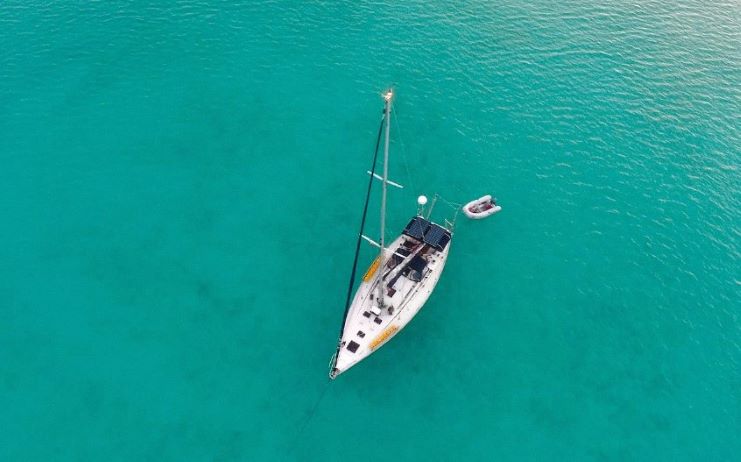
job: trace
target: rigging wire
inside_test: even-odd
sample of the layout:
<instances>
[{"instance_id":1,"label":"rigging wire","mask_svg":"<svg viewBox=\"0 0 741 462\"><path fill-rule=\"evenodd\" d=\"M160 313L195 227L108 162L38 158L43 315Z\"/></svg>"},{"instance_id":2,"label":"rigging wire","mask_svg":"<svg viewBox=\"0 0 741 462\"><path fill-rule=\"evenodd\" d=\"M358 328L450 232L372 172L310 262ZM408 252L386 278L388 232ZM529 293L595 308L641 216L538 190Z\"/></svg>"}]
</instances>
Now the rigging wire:
<instances>
[{"instance_id":1,"label":"rigging wire","mask_svg":"<svg viewBox=\"0 0 741 462\"><path fill-rule=\"evenodd\" d=\"M416 184L410 170L406 156L408 152L402 136L398 120L399 119L398 110L398 106L394 109L397 116L393 119L392 119L395 124L396 131L400 146L401 155L399 156L402 160L403 165L408 179L408 183L412 188L413 192L417 194L421 192L417 188ZM458 212L463 205L462 203L453 202L448 200L436 193L435 196L456 211L451 221L454 226Z\"/></svg>"},{"instance_id":2,"label":"rigging wire","mask_svg":"<svg viewBox=\"0 0 741 462\"><path fill-rule=\"evenodd\" d=\"M438 198L442 200L444 202L449 206L455 209L460 208L464 205L463 204L450 201L439 195L438 194Z\"/></svg>"},{"instance_id":3,"label":"rigging wire","mask_svg":"<svg viewBox=\"0 0 741 462\"><path fill-rule=\"evenodd\" d=\"M397 137L399 141L401 148L401 154L399 157L401 158L410 184L415 193L418 193L414 179L409 168L407 158L406 160L406 155L408 152L402 136L398 120L399 120L398 105L394 110L397 116L392 120L396 125L396 129ZM462 207L462 202L461 204L447 200L438 194L438 197L443 200L446 204L454 208Z\"/></svg>"},{"instance_id":4,"label":"rigging wire","mask_svg":"<svg viewBox=\"0 0 741 462\"><path fill-rule=\"evenodd\" d=\"M407 152L406 146L401 135L400 127L398 121L399 117L398 112L398 106L394 110L397 116L393 120L396 125L395 125L397 136L397 138L399 141L401 149L400 148L401 155L399 156L402 160L403 165L408 179L408 183L411 187L414 194L419 194L419 190L417 188L413 178L410 171L406 157Z\"/></svg>"},{"instance_id":5,"label":"rigging wire","mask_svg":"<svg viewBox=\"0 0 741 462\"><path fill-rule=\"evenodd\" d=\"M350 308L352 293L352 289L354 285L360 249L370 198L377 162L379 148L384 125L387 115L384 108L384 114L381 120L378 132L373 161L370 172L366 196L356 247L353 264L348 287L344 313L340 330L336 351L330 372L334 372L337 358L340 352L342 336L346 319Z\"/></svg>"}]
</instances>

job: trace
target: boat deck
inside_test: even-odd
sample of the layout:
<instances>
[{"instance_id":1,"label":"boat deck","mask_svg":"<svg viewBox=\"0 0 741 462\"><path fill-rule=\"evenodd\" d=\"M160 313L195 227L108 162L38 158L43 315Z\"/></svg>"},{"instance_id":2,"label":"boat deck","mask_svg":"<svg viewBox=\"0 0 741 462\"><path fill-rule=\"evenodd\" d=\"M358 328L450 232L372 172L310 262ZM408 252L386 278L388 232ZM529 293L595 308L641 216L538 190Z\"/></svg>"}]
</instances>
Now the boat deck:
<instances>
[{"instance_id":1,"label":"boat deck","mask_svg":"<svg viewBox=\"0 0 741 462\"><path fill-rule=\"evenodd\" d=\"M436 284L447 258L451 236L450 232L420 217L415 217L400 236L388 247L389 251L383 269L379 268L378 260L373 262L366 273L361 284L356 293L346 321L336 366L339 372L344 371L370 354L388 341L414 317L430 295ZM384 293L382 307L379 303L378 283L384 283Z\"/></svg>"}]
</instances>

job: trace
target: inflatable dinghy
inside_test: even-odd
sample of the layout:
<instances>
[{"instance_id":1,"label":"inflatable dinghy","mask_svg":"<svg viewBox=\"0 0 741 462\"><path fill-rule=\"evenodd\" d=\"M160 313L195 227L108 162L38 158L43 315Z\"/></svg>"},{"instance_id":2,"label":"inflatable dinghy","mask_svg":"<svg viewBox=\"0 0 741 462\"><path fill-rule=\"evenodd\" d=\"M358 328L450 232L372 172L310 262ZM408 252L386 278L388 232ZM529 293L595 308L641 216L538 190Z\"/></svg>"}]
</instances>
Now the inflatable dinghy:
<instances>
[{"instance_id":1,"label":"inflatable dinghy","mask_svg":"<svg viewBox=\"0 0 741 462\"><path fill-rule=\"evenodd\" d=\"M499 212L502 208L493 200L491 195L485 195L485 196L467 203L463 208L464 213L468 218L475 219L482 219Z\"/></svg>"}]
</instances>

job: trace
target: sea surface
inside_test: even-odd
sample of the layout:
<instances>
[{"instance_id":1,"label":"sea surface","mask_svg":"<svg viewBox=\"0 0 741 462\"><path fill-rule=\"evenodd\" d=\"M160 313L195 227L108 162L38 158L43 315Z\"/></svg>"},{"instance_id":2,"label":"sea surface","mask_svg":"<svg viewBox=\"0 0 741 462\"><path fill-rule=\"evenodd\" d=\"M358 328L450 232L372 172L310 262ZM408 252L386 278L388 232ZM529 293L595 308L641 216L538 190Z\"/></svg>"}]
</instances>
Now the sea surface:
<instances>
[{"instance_id":1,"label":"sea surface","mask_svg":"<svg viewBox=\"0 0 741 462\"><path fill-rule=\"evenodd\" d=\"M657 0L329 2L269 1L5 1L0 4L0 461L736 461L741 448L741 8L739 1ZM396 235L415 212L419 193L461 203L492 192L504 211L482 222L458 217L448 265L428 304L405 330L370 358L330 384L327 365L336 343L381 108L380 92L394 86L390 177L406 186L389 192L388 235ZM374 196L367 233L378 234L378 196ZM432 214L438 221L455 214L442 199ZM362 248L360 272L372 261L373 248Z\"/></svg>"}]
</instances>

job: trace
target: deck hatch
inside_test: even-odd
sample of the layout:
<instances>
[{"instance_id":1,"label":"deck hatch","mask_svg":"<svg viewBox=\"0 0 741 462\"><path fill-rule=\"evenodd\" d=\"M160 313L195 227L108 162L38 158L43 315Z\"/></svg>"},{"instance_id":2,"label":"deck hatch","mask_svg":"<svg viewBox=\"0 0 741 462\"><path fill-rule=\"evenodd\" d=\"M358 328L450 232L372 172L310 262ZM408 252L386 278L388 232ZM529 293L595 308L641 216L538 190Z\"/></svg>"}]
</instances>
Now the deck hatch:
<instances>
[{"instance_id":1,"label":"deck hatch","mask_svg":"<svg viewBox=\"0 0 741 462\"><path fill-rule=\"evenodd\" d=\"M347 348L350 352L355 353L358 349L360 345L357 343L351 340L347 346Z\"/></svg>"},{"instance_id":2,"label":"deck hatch","mask_svg":"<svg viewBox=\"0 0 741 462\"><path fill-rule=\"evenodd\" d=\"M411 254L411 250L407 249L402 246L397 249L391 256L388 263L388 267L393 268L400 264L404 259L406 257Z\"/></svg>"},{"instance_id":3,"label":"deck hatch","mask_svg":"<svg viewBox=\"0 0 741 462\"><path fill-rule=\"evenodd\" d=\"M427 266L427 261L418 255L416 255L411 260L408 265L409 269L419 272L421 274Z\"/></svg>"}]
</instances>

